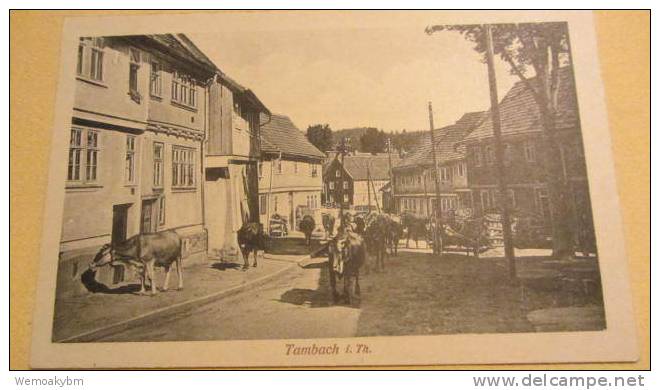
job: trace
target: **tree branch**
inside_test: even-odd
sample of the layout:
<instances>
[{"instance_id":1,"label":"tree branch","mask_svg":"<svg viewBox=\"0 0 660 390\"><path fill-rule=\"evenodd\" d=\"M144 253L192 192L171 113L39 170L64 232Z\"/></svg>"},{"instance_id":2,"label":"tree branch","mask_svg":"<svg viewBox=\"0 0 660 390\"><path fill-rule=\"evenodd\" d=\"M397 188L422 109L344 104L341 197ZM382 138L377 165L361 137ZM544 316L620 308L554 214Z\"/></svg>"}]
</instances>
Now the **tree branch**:
<instances>
[{"instance_id":1,"label":"tree branch","mask_svg":"<svg viewBox=\"0 0 660 390\"><path fill-rule=\"evenodd\" d=\"M509 64L514 72L531 92L534 98L538 105L542 105L542 101L537 91L533 86L530 79L523 74L521 70L515 63L511 57L509 53L503 50L502 55L507 63Z\"/></svg>"}]
</instances>

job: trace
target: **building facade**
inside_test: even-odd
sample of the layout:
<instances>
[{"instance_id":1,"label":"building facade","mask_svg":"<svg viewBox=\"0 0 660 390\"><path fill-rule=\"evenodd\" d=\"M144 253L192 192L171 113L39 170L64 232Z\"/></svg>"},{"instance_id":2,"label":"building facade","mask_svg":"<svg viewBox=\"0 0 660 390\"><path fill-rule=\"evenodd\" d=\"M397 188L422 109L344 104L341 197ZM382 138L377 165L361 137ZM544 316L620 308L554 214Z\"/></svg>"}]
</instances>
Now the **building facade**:
<instances>
[{"instance_id":1,"label":"building facade","mask_svg":"<svg viewBox=\"0 0 660 390\"><path fill-rule=\"evenodd\" d=\"M185 264L206 259L206 234L202 212L202 178L201 162L206 120L206 84L213 74L213 64L197 54L194 46L184 35L163 35L80 38L75 73L75 93L71 127L66 130L69 140L68 160L58 274L58 295L83 292L80 276L100 246L106 243L119 242L137 234L173 230L182 237ZM131 277L122 267L108 267L99 271L95 279L110 286L122 283Z\"/></svg>"},{"instance_id":2,"label":"building facade","mask_svg":"<svg viewBox=\"0 0 660 390\"><path fill-rule=\"evenodd\" d=\"M205 148L204 171L204 214L209 237L208 253L212 258L222 260L236 260L240 254L236 233L245 222L259 222L258 187L258 162L260 158L260 130L262 122L262 114L267 119L271 114L254 93L218 71L209 85L209 123Z\"/></svg>"},{"instance_id":3,"label":"building facade","mask_svg":"<svg viewBox=\"0 0 660 390\"><path fill-rule=\"evenodd\" d=\"M542 154L545 142L537 104L531 93L522 82L517 82L501 101L500 106L502 137L504 149L504 161L508 191L506 198L514 215L534 215L549 229L553 218ZM568 191L568 201L573 212L577 230L593 234L593 227L589 192L574 83L571 67L564 67L559 70L560 84L557 99L558 105L555 136L559 149L558 159L561 165L561 179ZM497 210L501 198L497 189L494 140L491 120L488 116L475 130L466 136L462 143L467 148L468 180L474 196L474 205L476 212L481 214Z\"/></svg>"},{"instance_id":4,"label":"building facade","mask_svg":"<svg viewBox=\"0 0 660 390\"><path fill-rule=\"evenodd\" d=\"M276 214L286 220L290 230L299 230L298 224L304 215L312 215L320 225L320 219L321 195L323 187L322 172L322 163L326 155L309 142L305 136L286 115L274 115L269 120L265 120L261 132L261 161L259 165L259 208L262 222L267 223Z\"/></svg>"},{"instance_id":5,"label":"building facade","mask_svg":"<svg viewBox=\"0 0 660 390\"><path fill-rule=\"evenodd\" d=\"M451 217L453 213L458 210L472 207L472 197L471 190L468 185L468 168L465 159L465 147L461 147L458 142L486 117L484 112L465 113L455 124L434 130L435 152L438 163L440 202L440 208L444 216ZM406 156L393 168L395 206L399 213L409 213L422 217L432 216L437 207L436 203L437 193L436 188L433 150L431 146L431 134L425 134L420 140L411 153Z\"/></svg>"},{"instance_id":6,"label":"building facade","mask_svg":"<svg viewBox=\"0 0 660 390\"><path fill-rule=\"evenodd\" d=\"M383 193L381 189L390 181L390 157L385 153L374 154L366 153L352 153L343 157L343 164L339 161L342 157L338 156L326 167L324 178L324 191L326 204L339 205L343 203L343 207L370 206L375 209L383 207ZM391 159L393 165L398 164L399 158L393 155Z\"/></svg>"}]
</instances>

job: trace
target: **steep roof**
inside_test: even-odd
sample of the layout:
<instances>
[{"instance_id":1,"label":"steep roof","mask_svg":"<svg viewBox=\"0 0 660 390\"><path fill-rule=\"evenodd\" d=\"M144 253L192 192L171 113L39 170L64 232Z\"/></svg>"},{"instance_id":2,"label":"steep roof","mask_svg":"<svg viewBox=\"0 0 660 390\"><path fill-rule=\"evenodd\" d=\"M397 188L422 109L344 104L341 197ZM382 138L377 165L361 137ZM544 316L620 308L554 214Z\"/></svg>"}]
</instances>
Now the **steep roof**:
<instances>
[{"instance_id":1,"label":"steep roof","mask_svg":"<svg viewBox=\"0 0 660 390\"><path fill-rule=\"evenodd\" d=\"M387 154L369 155L361 154L359 155L346 155L343 162L346 170L349 173L353 180L359 181L366 180L370 177L373 180L389 180L389 164ZM392 154L392 165L395 166L399 161L398 156Z\"/></svg>"},{"instance_id":2,"label":"steep roof","mask_svg":"<svg viewBox=\"0 0 660 390\"><path fill-rule=\"evenodd\" d=\"M513 135L524 134L542 131L538 106L531 92L522 81L518 81L509 91L501 101L499 106L500 111L502 135ZM578 127L577 104L571 66L566 66L559 69L558 111L556 118L556 129L566 129ZM469 134L465 137L465 141L475 141L488 138L493 136L492 121L489 114L486 119ZM533 78L529 80L535 87L537 83L537 78Z\"/></svg>"},{"instance_id":3,"label":"steep roof","mask_svg":"<svg viewBox=\"0 0 660 390\"><path fill-rule=\"evenodd\" d=\"M469 132L481 123L487 115L487 112L473 112L464 114L455 124L434 130L435 146L436 155L440 163L444 162L464 158L465 154L465 147L459 145L457 148L457 143L463 139ZM407 156L396 166L396 169L406 168L416 166L433 164L433 150L431 146L431 134L425 133Z\"/></svg>"},{"instance_id":4,"label":"steep roof","mask_svg":"<svg viewBox=\"0 0 660 390\"><path fill-rule=\"evenodd\" d=\"M199 66L203 66L208 71L219 71L216 65L205 55L197 47L188 37L183 34L153 34L144 36L159 44L169 52L183 60L196 63ZM141 36L129 36L127 38L138 38Z\"/></svg>"},{"instance_id":5,"label":"steep roof","mask_svg":"<svg viewBox=\"0 0 660 390\"><path fill-rule=\"evenodd\" d=\"M270 121L261 127L261 148L262 152L281 153L291 156L310 157L321 159L326 156L307 140L306 136L294 125L290 118L284 115L273 114Z\"/></svg>"}]
</instances>

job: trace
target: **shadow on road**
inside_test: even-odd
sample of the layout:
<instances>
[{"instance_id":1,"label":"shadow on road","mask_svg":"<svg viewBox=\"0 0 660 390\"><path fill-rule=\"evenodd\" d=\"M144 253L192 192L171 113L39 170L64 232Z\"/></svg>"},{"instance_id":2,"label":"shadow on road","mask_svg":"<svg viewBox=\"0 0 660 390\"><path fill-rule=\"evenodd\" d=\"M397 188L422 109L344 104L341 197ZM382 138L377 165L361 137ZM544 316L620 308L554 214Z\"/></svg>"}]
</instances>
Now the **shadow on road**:
<instances>
[{"instance_id":1,"label":"shadow on road","mask_svg":"<svg viewBox=\"0 0 660 390\"><path fill-rule=\"evenodd\" d=\"M104 284L99 282L95 279L96 273L91 270L86 270L81 276L81 281L85 287L88 291L93 293L112 294L135 294L140 291L140 284L128 284L115 288L110 288Z\"/></svg>"},{"instance_id":2,"label":"shadow on road","mask_svg":"<svg viewBox=\"0 0 660 390\"><path fill-rule=\"evenodd\" d=\"M224 271L228 269L239 269L243 266L241 264L230 262L216 262L211 265L211 268L221 271Z\"/></svg>"},{"instance_id":3,"label":"shadow on road","mask_svg":"<svg viewBox=\"0 0 660 390\"><path fill-rule=\"evenodd\" d=\"M329 274L326 261L307 264L301 268L308 269L320 269L320 276L316 290L312 289L297 288L293 288L283 293L278 301L281 302L297 305L306 305L313 308L326 307L334 306L333 305L332 295L329 282Z\"/></svg>"},{"instance_id":4,"label":"shadow on road","mask_svg":"<svg viewBox=\"0 0 660 390\"><path fill-rule=\"evenodd\" d=\"M303 255L313 253L319 249L322 245L319 240L312 239L311 245L307 245L304 238L300 237L283 237L281 238L271 238L268 242L266 253L277 255Z\"/></svg>"}]
</instances>

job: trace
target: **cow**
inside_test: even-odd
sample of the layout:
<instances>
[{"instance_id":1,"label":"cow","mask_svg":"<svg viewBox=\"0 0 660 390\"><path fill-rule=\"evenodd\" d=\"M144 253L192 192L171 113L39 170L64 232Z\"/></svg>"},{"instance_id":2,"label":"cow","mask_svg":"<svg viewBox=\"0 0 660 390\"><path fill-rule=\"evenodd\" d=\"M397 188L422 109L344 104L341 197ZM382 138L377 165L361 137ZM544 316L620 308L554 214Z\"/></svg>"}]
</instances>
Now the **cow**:
<instances>
[{"instance_id":1,"label":"cow","mask_svg":"<svg viewBox=\"0 0 660 390\"><path fill-rule=\"evenodd\" d=\"M387 244L390 249L390 253L397 257L398 254L398 245L400 240L403 236L403 226L399 222L392 218L389 218L389 226L387 240Z\"/></svg>"},{"instance_id":2,"label":"cow","mask_svg":"<svg viewBox=\"0 0 660 390\"><path fill-rule=\"evenodd\" d=\"M257 267L257 254L258 250L265 250L265 245L266 239L262 223L256 222L247 222L237 231L237 239L244 262L243 270L247 270L249 267L249 254L253 252L254 258L253 267Z\"/></svg>"},{"instance_id":3,"label":"cow","mask_svg":"<svg viewBox=\"0 0 660 390\"><path fill-rule=\"evenodd\" d=\"M360 235L363 236L365 231L366 226L365 222L365 218L361 216L357 216L354 218L355 232Z\"/></svg>"},{"instance_id":4,"label":"cow","mask_svg":"<svg viewBox=\"0 0 660 390\"><path fill-rule=\"evenodd\" d=\"M181 239L175 231L164 231L160 232L136 235L120 243L103 245L89 265L89 269L93 272L100 267L107 264L116 265L132 266L139 270L141 282L140 295L148 294L145 287L147 277L150 282L151 295L155 295L157 290L154 267L159 266L165 268L166 274L162 289L167 292L172 265L176 264L178 279L178 290L183 289L183 281Z\"/></svg>"},{"instance_id":5,"label":"cow","mask_svg":"<svg viewBox=\"0 0 660 390\"><path fill-rule=\"evenodd\" d=\"M374 218L366 228L364 236L368 251L375 256L376 260L375 266L376 270L384 270L385 268L384 259L386 252L390 226L390 219L386 216L381 214Z\"/></svg>"},{"instance_id":6,"label":"cow","mask_svg":"<svg viewBox=\"0 0 660 390\"><path fill-rule=\"evenodd\" d=\"M304 233L305 237L305 243L307 246L311 246L311 237L314 230L316 226L314 218L310 215L305 215L302 219L300 223L300 230Z\"/></svg>"},{"instance_id":7,"label":"cow","mask_svg":"<svg viewBox=\"0 0 660 390\"><path fill-rule=\"evenodd\" d=\"M322 224L326 233L326 238L328 238L333 235L334 228L335 222L335 218L333 215L329 214L323 214L322 217Z\"/></svg>"},{"instance_id":8,"label":"cow","mask_svg":"<svg viewBox=\"0 0 660 390\"><path fill-rule=\"evenodd\" d=\"M401 223L406 231L406 248L409 248L409 242L411 238L415 241L417 249L419 247L419 238L426 240L428 245L428 235L427 222L423 219L415 216L411 214L404 214L401 219Z\"/></svg>"},{"instance_id":9,"label":"cow","mask_svg":"<svg viewBox=\"0 0 660 390\"><path fill-rule=\"evenodd\" d=\"M349 305L352 305L356 297L360 295L359 276L359 272L366 259L366 249L362 238L354 232L346 231L340 233L328 243L328 263L329 279L333 300L336 304L340 297L336 289L336 280L338 277L344 279L343 297Z\"/></svg>"}]
</instances>

